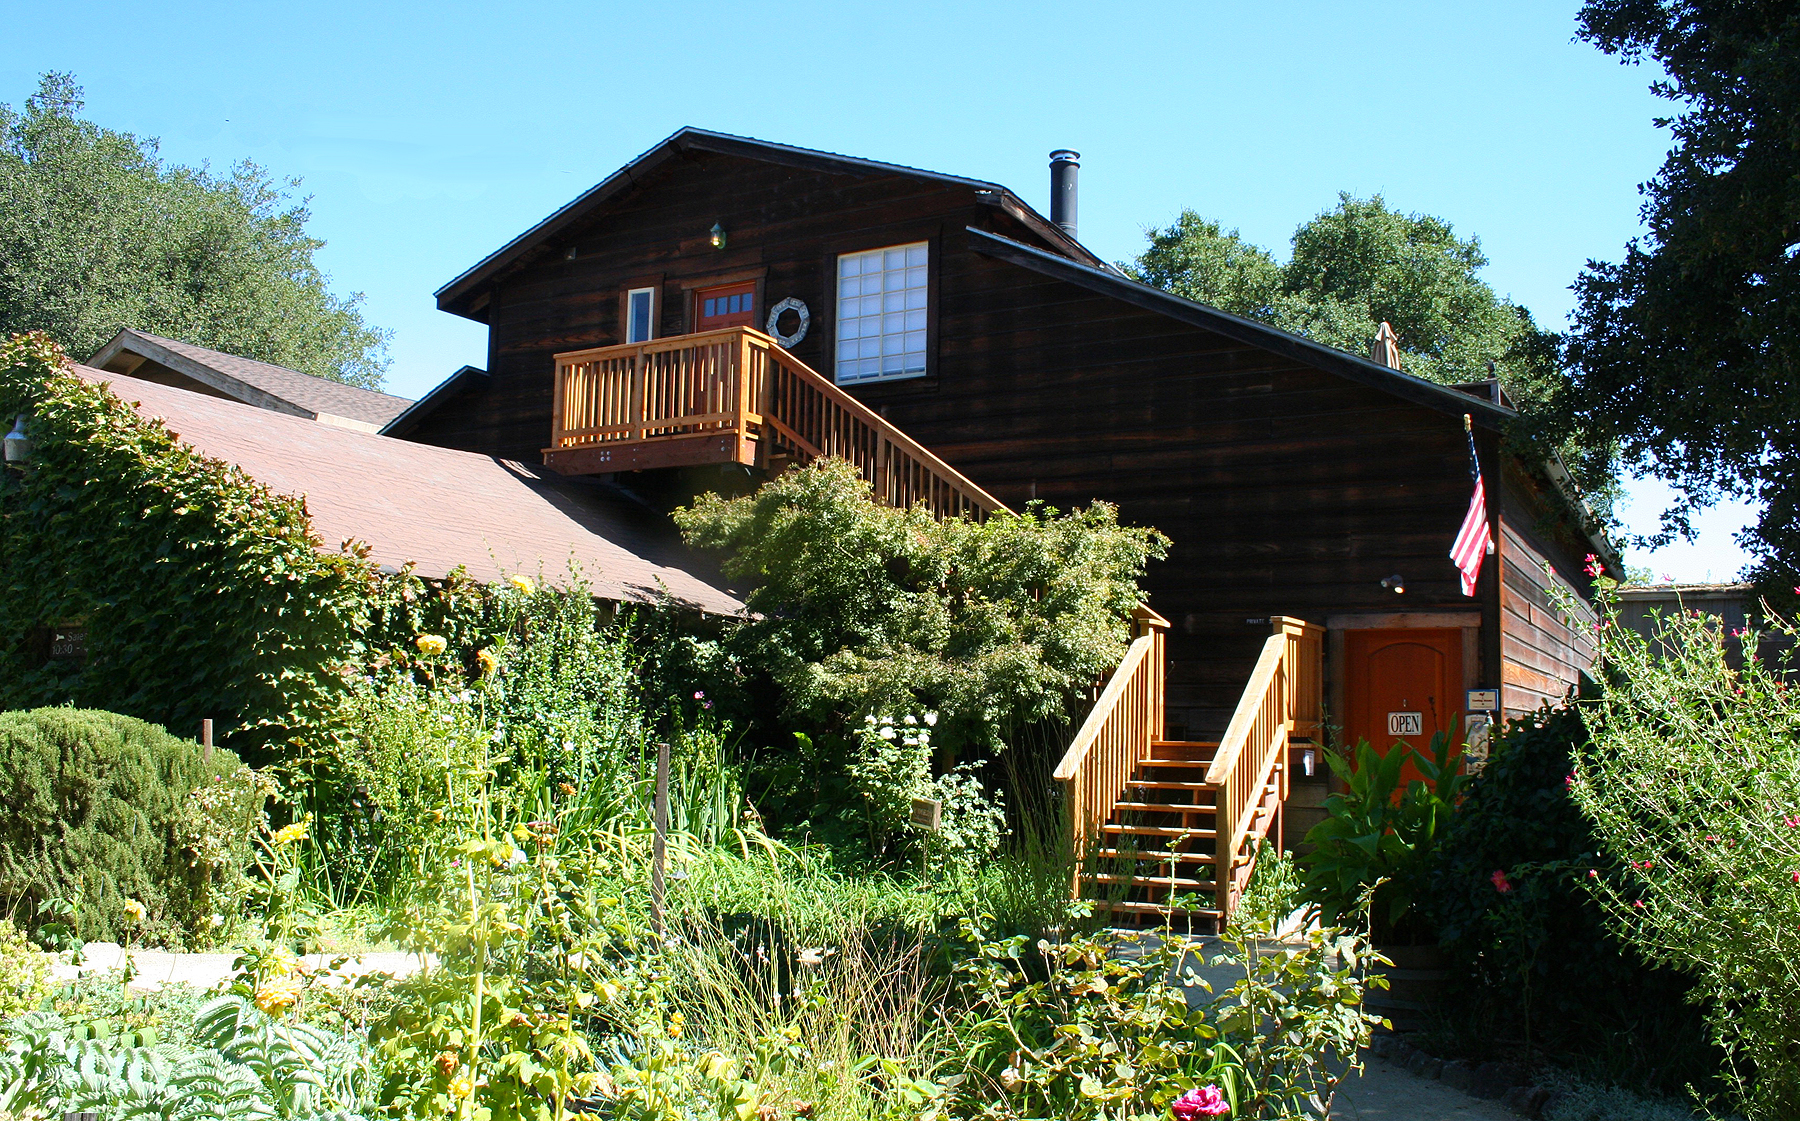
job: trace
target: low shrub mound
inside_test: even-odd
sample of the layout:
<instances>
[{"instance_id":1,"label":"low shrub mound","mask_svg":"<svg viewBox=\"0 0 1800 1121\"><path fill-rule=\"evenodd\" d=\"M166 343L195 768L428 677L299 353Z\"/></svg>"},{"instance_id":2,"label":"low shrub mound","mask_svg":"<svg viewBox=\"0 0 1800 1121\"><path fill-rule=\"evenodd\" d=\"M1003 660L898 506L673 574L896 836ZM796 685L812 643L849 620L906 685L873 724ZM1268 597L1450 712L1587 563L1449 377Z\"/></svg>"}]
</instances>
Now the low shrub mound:
<instances>
[{"instance_id":1,"label":"low shrub mound","mask_svg":"<svg viewBox=\"0 0 1800 1121\"><path fill-rule=\"evenodd\" d=\"M224 795L245 785L249 772L232 753L217 749L208 759L200 746L143 721L102 711L46 708L0 713L0 856L0 907L25 922L55 913L58 899L70 905L73 934L87 940L149 940L184 944L211 927L214 907L247 863L247 820L226 820L258 811L248 800ZM142 905L143 916L135 917L131 901Z\"/></svg>"}]
</instances>

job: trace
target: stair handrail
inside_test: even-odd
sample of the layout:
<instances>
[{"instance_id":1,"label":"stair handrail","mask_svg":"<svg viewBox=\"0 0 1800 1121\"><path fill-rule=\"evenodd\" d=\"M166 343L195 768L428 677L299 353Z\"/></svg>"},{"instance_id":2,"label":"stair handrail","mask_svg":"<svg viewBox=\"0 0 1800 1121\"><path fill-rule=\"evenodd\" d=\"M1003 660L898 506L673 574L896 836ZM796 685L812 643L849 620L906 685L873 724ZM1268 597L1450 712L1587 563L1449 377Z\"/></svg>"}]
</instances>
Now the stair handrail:
<instances>
[{"instance_id":1,"label":"stair handrail","mask_svg":"<svg viewBox=\"0 0 1800 1121\"><path fill-rule=\"evenodd\" d=\"M1148 757L1152 745L1164 733L1165 635L1169 622L1142 604L1131 613L1134 638L1053 772L1053 779L1063 787L1075 858L1083 858L1087 845L1119 799L1137 766Z\"/></svg>"},{"instance_id":2,"label":"stair handrail","mask_svg":"<svg viewBox=\"0 0 1800 1121\"><path fill-rule=\"evenodd\" d=\"M1267 820L1256 829L1265 791L1290 742L1302 728L1310 738L1321 716L1321 665L1323 628L1295 618L1278 616L1271 619L1273 633L1267 638L1225 734L1208 769L1205 781L1216 787L1216 879L1220 913L1229 917L1237 884L1237 870L1252 857L1245 845L1267 833ZM1286 797L1286 775L1283 767L1278 801Z\"/></svg>"},{"instance_id":3,"label":"stair handrail","mask_svg":"<svg viewBox=\"0 0 1800 1121\"><path fill-rule=\"evenodd\" d=\"M782 348L774 339L750 328L741 328L781 371L822 400L811 402L796 399L777 377L765 377L761 409L765 424L774 431L778 441L788 443L809 458L838 454L862 469L881 501L903 506L918 498L920 480L904 478L914 464L932 481L954 493L961 500L947 508L938 496L928 494L922 499L940 515L970 512L982 517L1011 510L894 424ZM844 420L867 427L868 434L845 429ZM847 416L830 417L831 408Z\"/></svg>"}]
</instances>

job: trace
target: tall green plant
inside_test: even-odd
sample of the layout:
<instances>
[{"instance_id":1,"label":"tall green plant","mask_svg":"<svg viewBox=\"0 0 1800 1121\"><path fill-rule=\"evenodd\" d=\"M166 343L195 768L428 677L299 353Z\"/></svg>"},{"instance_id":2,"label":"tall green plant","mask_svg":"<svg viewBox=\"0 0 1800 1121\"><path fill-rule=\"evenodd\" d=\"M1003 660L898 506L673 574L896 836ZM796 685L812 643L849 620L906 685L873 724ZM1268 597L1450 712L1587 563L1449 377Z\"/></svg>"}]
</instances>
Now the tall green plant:
<instances>
[{"instance_id":1,"label":"tall green plant","mask_svg":"<svg viewBox=\"0 0 1800 1121\"><path fill-rule=\"evenodd\" d=\"M1441 731L1431 739L1428 754L1400 743L1381 755L1366 741L1360 741L1352 757L1329 751L1325 759L1346 789L1327 798L1325 819L1308 832L1306 840L1313 850L1301 859L1301 900L1319 906L1328 924L1354 922L1369 892L1373 890L1370 918L1376 942L1435 941L1421 903L1427 895L1437 845L1466 783L1457 746ZM1424 777L1400 789L1403 768L1410 760Z\"/></svg>"},{"instance_id":2,"label":"tall green plant","mask_svg":"<svg viewBox=\"0 0 1800 1121\"><path fill-rule=\"evenodd\" d=\"M1752 1118L1800 1117L1800 927L1800 688L1796 688L1794 644L1800 633L1791 623L1771 616L1767 632L1786 650L1774 666L1761 661L1757 630L1728 633L1717 618L1686 612L1662 619L1657 637L1646 639L1617 623L1610 581L1602 580L1599 641L1607 678L1593 714L1594 751L1577 759L1570 779L1574 800L1595 826L1606 856L1587 879L1623 937L1649 960L1687 972L1706 1001L1710 1029L1739 1072L1741 1107Z\"/></svg>"}]
</instances>

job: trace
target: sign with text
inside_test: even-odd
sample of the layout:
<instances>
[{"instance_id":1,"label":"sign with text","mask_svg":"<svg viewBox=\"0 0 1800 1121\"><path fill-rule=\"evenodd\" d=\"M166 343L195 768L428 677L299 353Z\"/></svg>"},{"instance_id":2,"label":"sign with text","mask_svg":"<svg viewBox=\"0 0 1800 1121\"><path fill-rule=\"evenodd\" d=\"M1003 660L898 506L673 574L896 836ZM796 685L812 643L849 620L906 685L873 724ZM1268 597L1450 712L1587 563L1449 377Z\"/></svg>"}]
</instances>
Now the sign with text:
<instances>
[{"instance_id":1,"label":"sign with text","mask_svg":"<svg viewBox=\"0 0 1800 1121\"><path fill-rule=\"evenodd\" d=\"M1476 712L1492 712L1497 710L1499 706L1499 691L1494 689L1476 689L1467 691L1467 709Z\"/></svg>"},{"instance_id":2,"label":"sign with text","mask_svg":"<svg viewBox=\"0 0 1800 1121\"><path fill-rule=\"evenodd\" d=\"M912 823L934 831L941 827L942 805L940 800L925 798L912 798L910 819Z\"/></svg>"},{"instance_id":3,"label":"sign with text","mask_svg":"<svg viewBox=\"0 0 1800 1121\"><path fill-rule=\"evenodd\" d=\"M1387 731L1390 736L1401 737L1415 737L1423 734L1423 723L1422 712L1414 711L1395 711L1387 713Z\"/></svg>"}]
</instances>

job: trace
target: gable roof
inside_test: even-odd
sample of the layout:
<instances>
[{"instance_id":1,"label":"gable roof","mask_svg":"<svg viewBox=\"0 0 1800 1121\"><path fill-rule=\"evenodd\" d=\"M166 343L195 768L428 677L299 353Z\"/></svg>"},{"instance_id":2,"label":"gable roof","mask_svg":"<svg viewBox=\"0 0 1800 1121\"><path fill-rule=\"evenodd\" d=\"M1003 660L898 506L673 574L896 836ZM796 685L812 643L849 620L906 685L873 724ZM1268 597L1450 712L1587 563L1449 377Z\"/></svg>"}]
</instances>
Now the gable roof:
<instances>
[{"instance_id":1,"label":"gable roof","mask_svg":"<svg viewBox=\"0 0 1800 1121\"><path fill-rule=\"evenodd\" d=\"M684 547L670 521L609 484L558 477L543 468L329 425L180 388L77 365L73 372L90 381L107 384L143 415L160 417L179 438L204 454L236 465L276 492L303 496L316 533L329 549L352 538L368 543L374 563L399 567L411 561L421 576L441 578L461 564L474 578L490 582L514 573L558 579L575 562L598 597L623 602L653 602L665 593L715 615L740 612L741 601L694 571L704 564Z\"/></svg>"},{"instance_id":2,"label":"gable roof","mask_svg":"<svg viewBox=\"0 0 1800 1121\"><path fill-rule=\"evenodd\" d=\"M1114 271L1094 268L970 226L971 249L990 256L1225 336L1299 362L1393 394L1415 404L1453 415L1469 414L1474 422L1495 431L1519 414L1515 410L1490 399L1423 379L1261 322L1241 317L1133 280Z\"/></svg>"},{"instance_id":3,"label":"gable roof","mask_svg":"<svg viewBox=\"0 0 1800 1121\"><path fill-rule=\"evenodd\" d=\"M350 385L270 364L127 328L122 330L87 362L87 366L148 380L138 372L147 361L200 384L212 392L254 406L325 423L375 432L411 405L411 400Z\"/></svg>"},{"instance_id":4,"label":"gable roof","mask_svg":"<svg viewBox=\"0 0 1800 1121\"><path fill-rule=\"evenodd\" d=\"M444 403L470 388L485 383L489 376L486 371L471 365L464 365L378 429L381 435L404 437L413 431L423 420Z\"/></svg>"},{"instance_id":5,"label":"gable roof","mask_svg":"<svg viewBox=\"0 0 1800 1121\"><path fill-rule=\"evenodd\" d=\"M1000 184L909 167L694 128L685 126L622 167L616 172L517 237L435 292L439 309L477 319L469 304L479 287L546 240L563 231L667 161L687 151L712 152L800 168L857 176L905 176L973 189L979 200L1002 209L1073 258L1103 269L1107 264Z\"/></svg>"}]
</instances>

